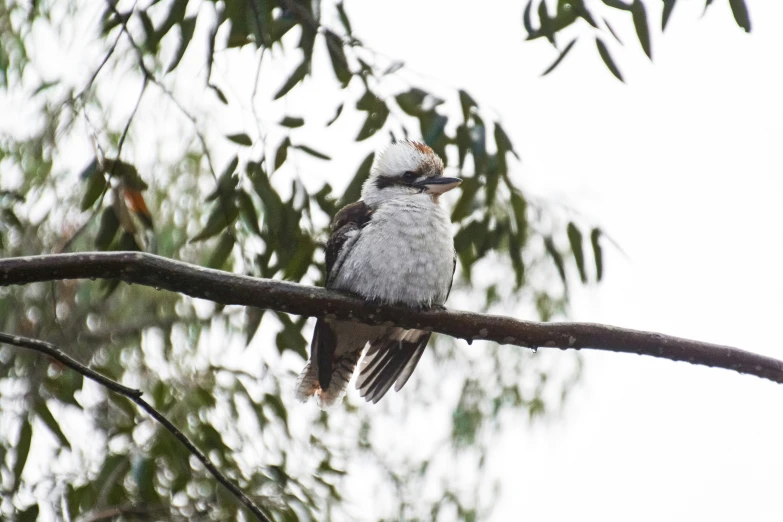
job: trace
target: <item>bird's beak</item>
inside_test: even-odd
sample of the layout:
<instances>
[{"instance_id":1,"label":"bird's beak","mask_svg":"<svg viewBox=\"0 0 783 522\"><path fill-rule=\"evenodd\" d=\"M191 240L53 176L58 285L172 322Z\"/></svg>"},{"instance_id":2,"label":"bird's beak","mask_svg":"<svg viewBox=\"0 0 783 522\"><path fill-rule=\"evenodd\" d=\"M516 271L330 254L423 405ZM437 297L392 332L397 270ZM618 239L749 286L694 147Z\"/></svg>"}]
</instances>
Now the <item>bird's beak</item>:
<instances>
[{"instance_id":1,"label":"bird's beak","mask_svg":"<svg viewBox=\"0 0 783 522\"><path fill-rule=\"evenodd\" d=\"M417 186L424 187L428 193L436 195L444 193L460 185L462 181L460 178L442 177L431 177L433 178L428 178L416 183Z\"/></svg>"}]
</instances>

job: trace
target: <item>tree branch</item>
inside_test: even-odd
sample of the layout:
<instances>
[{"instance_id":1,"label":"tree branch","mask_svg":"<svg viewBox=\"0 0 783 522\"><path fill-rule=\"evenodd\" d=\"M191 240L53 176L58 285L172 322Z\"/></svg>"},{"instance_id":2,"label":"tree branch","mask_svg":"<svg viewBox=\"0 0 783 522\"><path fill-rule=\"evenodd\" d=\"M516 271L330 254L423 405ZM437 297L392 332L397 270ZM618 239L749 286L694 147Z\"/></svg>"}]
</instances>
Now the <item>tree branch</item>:
<instances>
[{"instance_id":1,"label":"tree branch","mask_svg":"<svg viewBox=\"0 0 783 522\"><path fill-rule=\"evenodd\" d=\"M228 489L260 522L270 522L266 515L260 509L242 490L221 473L205 454L200 451L190 439L154 407L141 398L142 391L126 387L88 368L67 355L54 345L44 341L0 332L0 343L3 343L43 353L112 391L124 396L135 403L161 424L171 433L202 463L218 482ZM56 258L61 256L39 256L42 257Z\"/></svg>"},{"instance_id":2,"label":"tree branch","mask_svg":"<svg viewBox=\"0 0 783 522\"><path fill-rule=\"evenodd\" d=\"M732 370L783 383L783 361L735 348L660 334L589 323L543 323L519 320L503 316L448 310L420 310L369 303L357 297L325 289L276 280L255 278L201 267L145 253L133 252L90 253L66 254L0 259L0 286L56 280L88 278L115 279L172 291L226 305L250 306L298 315L344 319L371 324L383 324L428 330L468 340L487 340L524 347L570 349L592 349L644 355Z\"/></svg>"}]
</instances>

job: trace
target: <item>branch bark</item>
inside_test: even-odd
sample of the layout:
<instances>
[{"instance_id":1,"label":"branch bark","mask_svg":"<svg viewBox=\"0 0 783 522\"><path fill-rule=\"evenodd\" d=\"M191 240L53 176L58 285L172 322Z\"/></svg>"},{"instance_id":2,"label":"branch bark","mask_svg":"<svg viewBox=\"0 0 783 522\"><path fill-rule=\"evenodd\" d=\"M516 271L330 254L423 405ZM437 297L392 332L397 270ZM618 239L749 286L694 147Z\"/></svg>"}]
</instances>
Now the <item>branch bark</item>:
<instances>
[{"instance_id":1,"label":"branch bark","mask_svg":"<svg viewBox=\"0 0 783 522\"><path fill-rule=\"evenodd\" d=\"M589 323L543 323L519 320L509 317L450 310L420 310L370 303L356 297L321 288L275 280L255 278L201 267L145 253L133 252L97 252L0 259L0 286L57 280L89 278L118 279L130 284L139 284L176 292L226 305L250 306L298 315L344 319L371 324L384 324L429 330L467 340L486 340L532 348L591 349L644 355L727 369L783 383L783 361L731 347L654 333Z\"/></svg>"},{"instance_id":2,"label":"branch bark","mask_svg":"<svg viewBox=\"0 0 783 522\"><path fill-rule=\"evenodd\" d=\"M0 332L0 343L12 345L45 354L86 377L100 384L110 390L126 397L146 412L162 425L184 445L192 455L196 457L215 478L221 484L225 487L261 522L266 522L270 520L252 500L237 486L218 470L205 454L198 449L192 441L159 411L143 399L141 391L126 387L94 371L71 358L54 345L44 341ZM101 516L90 520L96 520L109 517ZM56 256L41 256L45 257L58 257Z\"/></svg>"}]
</instances>

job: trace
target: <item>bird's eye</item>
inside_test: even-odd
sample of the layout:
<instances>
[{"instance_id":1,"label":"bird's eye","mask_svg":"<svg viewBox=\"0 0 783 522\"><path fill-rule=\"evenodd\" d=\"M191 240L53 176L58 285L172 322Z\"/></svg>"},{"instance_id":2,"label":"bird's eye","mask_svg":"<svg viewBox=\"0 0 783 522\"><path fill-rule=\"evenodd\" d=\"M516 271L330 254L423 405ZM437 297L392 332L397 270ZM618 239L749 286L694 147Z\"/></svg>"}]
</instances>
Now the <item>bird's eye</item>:
<instances>
[{"instance_id":1,"label":"bird's eye","mask_svg":"<svg viewBox=\"0 0 783 522\"><path fill-rule=\"evenodd\" d=\"M402 176L403 180L408 183L412 183L416 179L417 175L415 172L411 171L406 171Z\"/></svg>"}]
</instances>

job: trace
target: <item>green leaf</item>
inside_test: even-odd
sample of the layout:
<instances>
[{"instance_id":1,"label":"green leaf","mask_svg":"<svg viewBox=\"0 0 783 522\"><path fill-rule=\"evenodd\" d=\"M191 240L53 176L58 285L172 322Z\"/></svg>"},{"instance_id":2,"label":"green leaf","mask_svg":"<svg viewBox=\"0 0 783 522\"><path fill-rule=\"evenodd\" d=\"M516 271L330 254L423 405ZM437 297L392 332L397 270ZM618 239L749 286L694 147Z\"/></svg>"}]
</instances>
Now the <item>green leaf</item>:
<instances>
[{"instance_id":1,"label":"green leaf","mask_svg":"<svg viewBox=\"0 0 783 522\"><path fill-rule=\"evenodd\" d=\"M196 16L192 16L184 19L180 25L180 39L179 44L169 65L166 70L166 74L172 71L178 66L186 51L193 37L196 23Z\"/></svg>"},{"instance_id":2,"label":"green leaf","mask_svg":"<svg viewBox=\"0 0 783 522\"><path fill-rule=\"evenodd\" d=\"M560 53L558 57L540 76L546 76L556 68L562 61L570 51L573 47L577 40L575 37Z\"/></svg>"},{"instance_id":3,"label":"green leaf","mask_svg":"<svg viewBox=\"0 0 783 522\"><path fill-rule=\"evenodd\" d=\"M293 128L297 128L303 126L305 122L303 118L299 117L295 117L285 116L279 124L286 127Z\"/></svg>"},{"instance_id":4,"label":"green leaf","mask_svg":"<svg viewBox=\"0 0 783 522\"><path fill-rule=\"evenodd\" d=\"M32 426L29 419L25 419L22 424L20 429L17 443L15 447L16 456L12 472L14 479L13 493L16 491L21 483L21 478L29 453L32 435Z\"/></svg>"},{"instance_id":5,"label":"green leaf","mask_svg":"<svg viewBox=\"0 0 783 522\"><path fill-rule=\"evenodd\" d=\"M326 40L327 48L335 75L341 84L343 88L349 84L352 77L352 74L348 65L347 57L343 48L343 43L340 37L331 31L327 30L324 33Z\"/></svg>"},{"instance_id":6,"label":"green leaf","mask_svg":"<svg viewBox=\"0 0 783 522\"><path fill-rule=\"evenodd\" d=\"M308 71L310 63L306 58L293 72L280 89L275 95L274 98L276 100L286 95L293 87L304 79Z\"/></svg>"},{"instance_id":7,"label":"green leaf","mask_svg":"<svg viewBox=\"0 0 783 522\"><path fill-rule=\"evenodd\" d=\"M87 187L81 202L80 210L84 211L92 207L103 193L107 185L106 177L101 173L97 172L87 178Z\"/></svg>"},{"instance_id":8,"label":"green leaf","mask_svg":"<svg viewBox=\"0 0 783 522\"><path fill-rule=\"evenodd\" d=\"M676 0L663 0L663 5L664 3L662 14L662 31L665 31L667 24L676 2Z\"/></svg>"},{"instance_id":9,"label":"green leaf","mask_svg":"<svg viewBox=\"0 0 783 522\"><path fill-rule=\"evenodd\" d=\"M158 40L162 39L175 25L180 24L184 21L188 0L174 0L171 5L171 8L166 18L163 22L160 28L156 33Z\"/></svg>"},{"instance_id":10,"label":"green leaf","mask_svg":"<svg viewBox=\"0 0 783 522\"><path fill-rule=\"evenodd\" d=\"M580 277L583 283L587 283L587 276L585 268L585 264L583 248L583 240L581 232L573 222L569 222L567 229L567 233L569 241L580 275Z\"/></svg>"},{"instance_id":11,"label":"green leaf","mask_svg":"<svg viewBox=\"0 0 783 522\"><path fill-rule=\"evenodd\" d=\"M497 148L499 153L505 155L505 153L510 152L519 160L519 156L514 149L512 144L506 132L498 122L494 122L494 137Z\"/></svg>"},{"instance_id":12,"label":"green leaf","mask_svg":"<svg viewBox=\"0 0 783 522\"><path fill-rule=\"evenodd\" d=\"M591 242L595 261L597 277L597 281L601 282L603 273L603 262L602 249L600 243L601 230L598 228L594 228L591 233Z\"/></svg>"},{"instance_id":13,"label":"green leaf","mask_svg":"<svg viewBox=\"0 0 783 522\"><path fill-rule=\"evenodd\" d=\"M369 112L365 121L356 138L356 141L362 141L372 136L383 127L389 115L389 111L386 105L382 103L376 111Z\"/></svg>"},{"instance_id":14,"label":"green leaf","mask_svg":"<svg viewBox=\"0 0 783 522\"><path fill-rule=\"evenodd\" d=\"M101 214L101 223L98 228L98 232L95 236L95 247L99 250L108 250L120 227L120 221L117 217L117 213L114 211L114 207L107 207Z\"/></svg>"},{"instance_id":15,"label":"green leaf","mask_svg":"<svg viewBox=\"0 0 783 522\"><path fill-rule=\"evenodd\" d=\"M459 90L459 97L464 119L466 124L470 118L473 108L478 107L475 101L465 90Z\"/></svg>"},{"instance_id":16,"label":"green leaf","mask_svg":"<svg viewBox=\"0 0 783 522\"><path fill-rule=\"evenodd\" d=\"M338 205L340 208L348 204L358 200L361 194L362 187L364 183L369 176L372 164L375 156L374 152L371 152L361 163L353 179L345 191Z\"/></svg>"},{"instance_id":17,"label":"green leaf","mask_svg":"<svg viewBox=\"0 0 783 522\"><path fill-rule=\"evenodd\" d=\"M293 148L300 150L310 155L323 160L331 160L331 157L305 145L292 145Z\"/></svg>"},{"instance_id":18,"label":"green leaf","mask_svg":"<svg viewBox=\"0 0 783 522\"><path fill-rule=\"evenodd\" d=\"M326 124L327 127L331 126L339 117L341 115L344 105L340 104L337 109L335 116Z\"/></svg>"},{"instance_id":19,"label":"green leaf","mask_svg":"<svg viewBox=\"0 0 783 522\"><path fill-rule=\"evenodd\" d=\"M144 48L148 51L153 54L157 53L159 41L160 39L146 10L138 10L138 15L141 20L145 35Z\"/></svg>"},{"instance_id":20,"label":"green leaf","mask_svg":"<svg viewBox=\"0 0 783 522\"><path fill-rule=\"evenodd\" d=\"M95 159L90 162L90 164L85 167L79 175L79 179L84 180L90 179L98 173L98 161L99 160Z\"/></svg>"},{"instance_id":21,"label":"green leaf","mask_svg":"<svg viewBox=\"0 0 783 522\"><path fill-rule=\"evenodd\" d=\"M17 522L35 522L38 520L39 510L39 504L35 504L22 511L17 513L14 519Z\"/></svg>"},{"instance_id":22,"label":"green leaf","mask_svg":"<svg viewBox=\"0 0 783 522\"><path fill-rule=\"evenodd\" d=\"M641 0L634 0L631 9L632 18L638 38L643 49L648 58L652 59L651 50L651 44L648 21L645 7Z\"/></svg>"},{"instance_id":23,"label":"green leaf","mask_svg":"<svg viewBox=\"0 0 783 522\"><path fill-rule=\"evenodd\" d=\"M624 45L622 41L609 23L607 19L605 18L604 17L603 21L610 33L620 45Z\"/></svg>"},{"instance_id":24,"label":"green leaf","mask_svg":"<svg viewBox=\"0 0 783 522\"><path fill-rule=\"evenodd\" d=\"M556 266L559 275L564 285L567 285L567 282L565 268L562 256L554 244L553 240L551 236L548 236L544 238L545 247L547 252L552 258Z\"/></svg>"},{"instance_id":25,"label":"green leaf","mask_svg":"<svg viewBox=\"0 0 783 522\"><path fill-rule=\"evenodd\" d=\"M528 229L527 210L527 203L523 196L516 190L512 190L510 198L510 201L514 215L516 231L520 238L520 243L524 246L526 239Z\"/></svg>"},{"instance_id":26,"label":"green leaf","mask_svg":"<svg viewBox=\"0 0 783 522\"><path fill-rule=\"evenodd\" d=\"M418 88L412 88L409 90L399 94L395 97L396 102L405 113L412 116L417 116L422 113L422 105L428 94L426 91Z\"/></svg>"},{"instance_id":27,"label":"green leaf","mask_svg":"<svg viewBox=\"0 0 783 522\"><path fill-rule=\"evenodd\" d=\"M271 394L265 394L263 399L263 403L270 405L276 416L282 420L287 431L288 428L288 414L287 410L278 396Z\"/></svg>"},{"instance_id":28,"label":"green leaf","mask_svg":"<svg viewBox=\"0 0 783 522\"><path fill-rule=\"evenodd\" d=\"M235 240L231 234L224 233L220 238L207 263L207 267L212 268L219 269L223 267L231 253L235 244Z\"/></svg>"},{"instance_id":29,"label":"green leaf","mask_svg":"<svg viewBox=\"0 0 783 522\"><path fill-rule=\"evenodd\" d=\"M352 34L352 30L350 22L344 8L342 1L336 4L336 5L341 23L346 32L349 36Z\"/></svg>"},{"instance_id":30,"label":"green leaf","mask_svg":"<svg viewBox=\"0 0 783 522\"><path fill-rule=\"evenodd\" d=\"M264 314L265 310L252 307L245 307L245 341L246 345L249 345L255 334L257 332Z\"/></svg>"},{"instance_id":31,"label":"green leaf","mask_svg":"<svg viewBox=\"0 0 783 522\"><path fill-rule=\"evenodd\" d=\"M36 402L33 410L40 420L44 422L49 429L58 439L61 445L71 448L70 443L60 428L59 424L50 411L45 401L41 400Z\"/></svg>"},{"instance_id":32,"label":"green leaf","mask_svg":"<svg viewBox=\"0 0 783 522\"><path fill-rule=\"evenodd\" d=\"M260 237L262 235L259 225L259 218L254 204L249 194L242 190L236 192L240 215L248 227L255 235Z\"/></svg>"},{"instance_id":33,"label":"green leaf","mask_svg":"<svg viewBox=\"0 0 783 522\"><path fill-rule=\"evenodd\" d=\"M460 188L461 194L451 214L451 220L454 222L459 222L471 215L475 208L475 197L480 186L478 180L474 177L464 178Z\"/></svg>"},{"instance_id":34,"label":"green leaf","mask_svg":"<svg viewBox=\"0 0 783 522\"><path fill-rule=\"evenodd\" d=\"M222 103L228 105L228 101L221 89L216 86L212 84L208 84L208 87L215 92L219 99Z\"/></svg>"},{"instance_id":35,"label":"green leaf","mask_svg":"<svg viewBox=\"0 0 783 522\"><path fill-rule=\"evenodd\" d=\"M737 24L748 33L751 32L751 24L747 7L744 0L729 0L729 4L731 8L734 18Z\"/></svg>"},{"instance_id":36,"label":"green leaf","mask_svg":"<svg viewBox=\"0 0 783 522\"><path fill-rule=\"evenodd\" d=\"M252 139L248 135L244 133L234 134L226 136L229 140L240 145L247 146L252 146Z\"/></svg>"},{"instance_id":37,"label":"green leaf","mask_svg":"<svg viewBox=\"0 0 783 522\"><path fill-rule=\"evenodd\" d=\"M201 241L207 239L216 235L224 230L234 223L238 215L238 208L233 201L226 202L219 200L213 204L213 208L202 231L190 240L191 243Z\"/></svg>"},{"instance_id":38,"label":"green leaf","mask_svg":"<svg viewBox=\"0 0 783 522\"><path fill-rule=\"evenodd\" d=\"M547 6L545 1L541 1L538 7L538 15L540 23L540 28L538 32L541 35L545 36L552 45L556 45L555 36L555 30L552 23L552 20L549 16Z\"/></svg>"},{"instance_id":39,"label":"green leaf","mask_svg":"<svg viewBox=\"0 0 783 522\"><path fill-rule=\"evenodd\" d=\"M598 50L599 54L607 67L614 76L622 82L624 81L620 72L616 65L614 63L605 44L600 38L596 38L596 43Z\"/></svg>"},{"instance_id":40,"label":"green leaf","mask_svg":"<svg viewBox=\"0 0 783 522\"><path fill-rule=\"evenodd\" d=\"M279 147L275 155L275 162L274 167L276 171L281 167L286 160L288 153L288 149L291 143L289 138L285 138Z\"/></svg>"}]
</instances>

